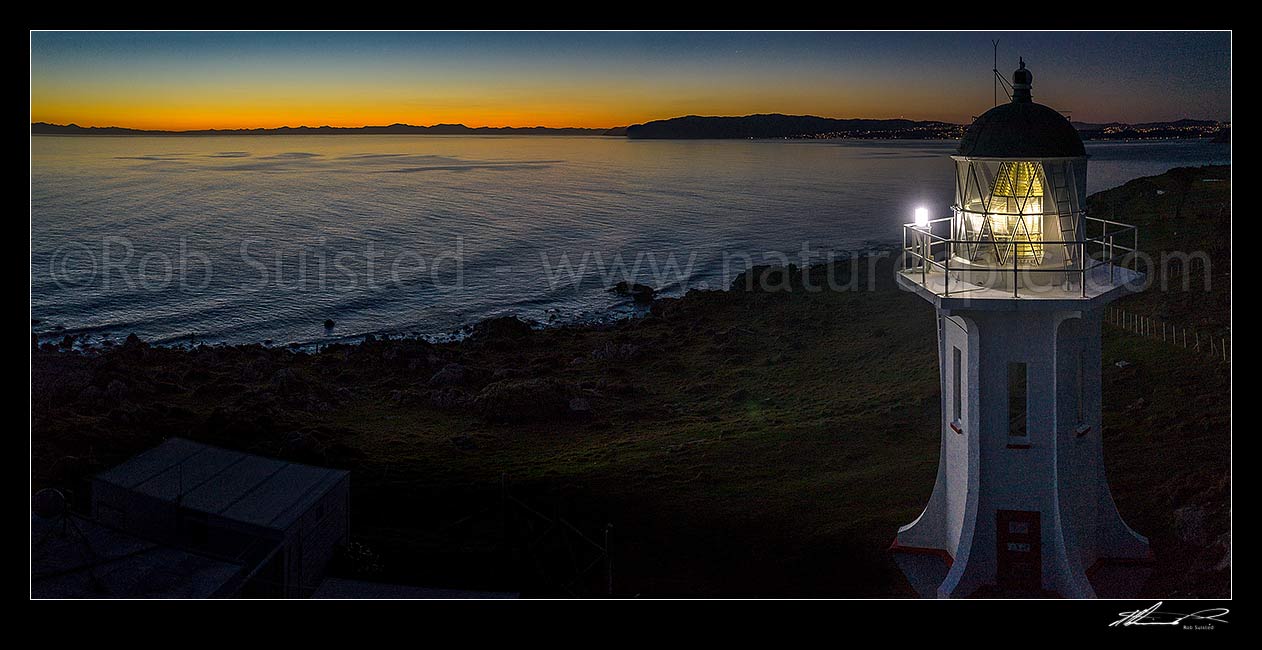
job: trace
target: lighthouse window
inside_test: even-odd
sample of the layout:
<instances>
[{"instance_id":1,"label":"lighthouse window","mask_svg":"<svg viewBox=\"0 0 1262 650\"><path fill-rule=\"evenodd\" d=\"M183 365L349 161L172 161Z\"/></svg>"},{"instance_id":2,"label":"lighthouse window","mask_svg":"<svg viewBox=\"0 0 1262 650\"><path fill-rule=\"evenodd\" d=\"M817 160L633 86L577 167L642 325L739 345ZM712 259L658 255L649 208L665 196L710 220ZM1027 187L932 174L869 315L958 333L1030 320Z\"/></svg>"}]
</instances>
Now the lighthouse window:
<instances>
[{"instance_id":1,"label":"lighthouse window","mask_svg":"<svg viewBox=\"0 0 1262 650\"><path fill-rule=\"evenodd\" d=\"M1027 401L1028 397L1027 382L1027 364L1023 362L1010 362L1008 366L1008 406L1009 434L1015 436L1027 436Z\"/></svg>"},{"instance_id":2,"label":"lighthouse window","mask_svg":"<svg viewBox=\"0 0 1262 650\"><path fill-rule=\"evenodd\" d=\"M953 420L958 424L962 419L962 355L961 350L957 347L953 347L952 364L952 380Z\"/></svg>"},{"instance_id":3,"label":"lighthouse window","mask_svg":"<svg viewBox=\"0 0 1262 650\"><path fill-rule=\"evenodd\" d=\"M1076 416L1077 424L1085 424L1084 365L1083 353L1079 350L1076 355L1076 363L1074 368L1075 374L1075 384Z\"/></svg>"}]
</instances>

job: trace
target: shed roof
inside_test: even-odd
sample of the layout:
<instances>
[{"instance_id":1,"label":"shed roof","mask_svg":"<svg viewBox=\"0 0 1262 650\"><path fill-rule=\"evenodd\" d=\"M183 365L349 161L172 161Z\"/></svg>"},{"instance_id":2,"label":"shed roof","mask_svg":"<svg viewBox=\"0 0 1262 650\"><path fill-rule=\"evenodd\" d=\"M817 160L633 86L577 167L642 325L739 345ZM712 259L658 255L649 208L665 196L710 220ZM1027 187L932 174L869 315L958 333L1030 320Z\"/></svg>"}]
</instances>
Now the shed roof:
<instances>
[{"instance_id":1,"label":"shed roof","mask_svg":"<svg viewBox=\"0 0 1262 650\"><path fill-rule=\"evenodd\" d=\"M31 523L31 594L33 598L202 598L233 595L244 575L243 566L239 563L209 557L146 540L75 515L66 515L64 519L51 519L32 514Z\"/></svg>"},{"instance_id":2,"label":"shed roof","mask_svg":"<svg viewBox=\"0 0 1262 650\"><path fill-rule=\"evenodd\" d=\"M177 502L183 507L267 528L285 530L319 499L347 476L346 471L287 462L215 447L180 438L174 438L98 475L97 480L165 501Z\"/></svg>"}]
</instances>

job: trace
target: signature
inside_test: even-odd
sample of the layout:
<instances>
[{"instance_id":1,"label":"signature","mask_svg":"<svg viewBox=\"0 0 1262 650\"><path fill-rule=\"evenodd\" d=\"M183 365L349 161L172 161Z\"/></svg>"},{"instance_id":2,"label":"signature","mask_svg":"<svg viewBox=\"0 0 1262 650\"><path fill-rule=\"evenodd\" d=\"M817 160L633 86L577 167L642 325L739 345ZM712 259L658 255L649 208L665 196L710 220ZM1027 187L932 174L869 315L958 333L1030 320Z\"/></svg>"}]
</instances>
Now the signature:
<instances>
[{"instance_id":1,"label":"signature","mask_svg":"<svg viewBox=\"0 0 1262 650\"><path fill-rule=\"evenodd\" d=\"M1159 612L1158 610L1164 603L1160 601L1146 609L1120 613L1122 617L1108 626L1155 625L1162 625L1175 626L1183 624L1186 620L1190 624L1224 623L1229 622L1221 617L1230 612L1225 608L1214 608L1202 610L1191 614L1184 614L1172 612Z\"/></svg>"}]
</instances>

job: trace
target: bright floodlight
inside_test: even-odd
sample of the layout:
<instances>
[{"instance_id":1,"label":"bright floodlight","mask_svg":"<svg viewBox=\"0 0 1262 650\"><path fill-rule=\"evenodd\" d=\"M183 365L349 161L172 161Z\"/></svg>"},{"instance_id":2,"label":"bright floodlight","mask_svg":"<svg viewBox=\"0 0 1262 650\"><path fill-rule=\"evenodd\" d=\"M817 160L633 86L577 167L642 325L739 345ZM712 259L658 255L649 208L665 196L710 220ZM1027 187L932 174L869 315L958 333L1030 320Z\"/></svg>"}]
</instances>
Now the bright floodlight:
<instances>
[{"instance_id":1,"label":"bright floodlight","mask_svg":"<svg viewBox=\"0 0 1262 650\"><path fill-rule=\"evenodd\" d=\"M916 227L925 228L929 225L929 210L925 207L916 207L914 213Z\"/></svg>"}]
</instances>

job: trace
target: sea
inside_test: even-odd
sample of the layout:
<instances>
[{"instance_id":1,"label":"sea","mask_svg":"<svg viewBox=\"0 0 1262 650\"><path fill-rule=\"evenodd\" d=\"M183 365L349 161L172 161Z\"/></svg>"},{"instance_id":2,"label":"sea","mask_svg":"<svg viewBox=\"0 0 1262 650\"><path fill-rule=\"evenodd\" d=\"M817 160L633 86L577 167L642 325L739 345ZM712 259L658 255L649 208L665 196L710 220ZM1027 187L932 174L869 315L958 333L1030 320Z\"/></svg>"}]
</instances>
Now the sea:
<instances>
[{"instance_id":1,"label":"sea","mask_svg":"<svg viewBox=\"0 0 1262 650\"><path fill-rule=\"evenodd\" d=\"M543 325L620 319L643 311L630 297L608 290L619 281L645 283L666 296L725 287L752 264L810 264L896 246L916 207L928 207L932 217L947 216L953 195L953 141L785 140L660 141L616 137L347 135L317 136L34 136L31 142L30 296L33 334L57 341L68 334L87 344L119 342L132 333L157 345L252 343L310 346L374 335L458 338L473 323L492 316L515 315ZM1231 145L1199 140L1088 142L1088 192L1095 192L1176 167L1230 163Z\"/></svg>"}]
</instances>

